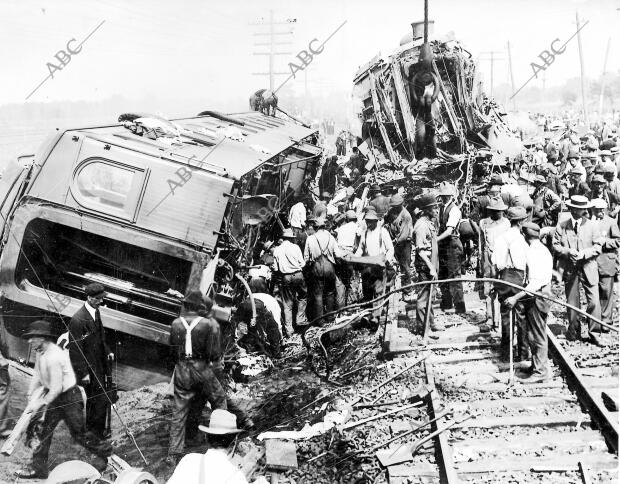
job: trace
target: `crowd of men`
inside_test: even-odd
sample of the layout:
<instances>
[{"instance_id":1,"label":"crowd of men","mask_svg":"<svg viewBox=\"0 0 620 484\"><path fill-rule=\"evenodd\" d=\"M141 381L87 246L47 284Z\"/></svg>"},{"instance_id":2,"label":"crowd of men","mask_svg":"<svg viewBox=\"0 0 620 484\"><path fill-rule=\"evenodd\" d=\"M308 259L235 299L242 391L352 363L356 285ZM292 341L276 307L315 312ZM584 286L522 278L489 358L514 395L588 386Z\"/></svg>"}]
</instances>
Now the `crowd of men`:
<instances>
[{"instance_id":1,"label":"crowd of men","mask_svg":"<svg viewBox=\"0 0 620 484\"><path fill-rule=\"evenodd\" d=\"M411 197L406 188L369 183L363 157L356 148L350 158L328 157L321 170L318 199L302 194L291 203L285 227L257 253L259 263L249 269L251 295L240 303L233 318L238 327L236 345L278 359L288 339L312 325L330 325L339 309L360 301L371 307L369 322L378 324L383 313L378 298L400 283L405 301L415 299L417 330L439 332L445 329L433 311L434 284L417 285L415 295L410 283L438 280L440 310L466 313L462 276L466 271L473 246L478 248L477 275L491 280L478 284L480 297L485 300L487 324L501 320L502 358L510 357L513 326L516 332L515 361L532 361L520 377L524 381L538 382L548 379L546 321L550 302L533 294L551 295L552 278L563 281L568 305L581 309L580 290L584 291L589 317L586 341L599 346L601 333L611 324L615 301L614 284L619 278L620 161L616 131L609 130L607 138L598 140L595 150L590 140L577 140L570 132L556 143L550 137L508 164L492 166L486 185L477 194L468 188L460 195L455 185L444 181L434 190ZM64 419L74 439L104 458L111 453L109 415L114 396L106 382L114 353L107 347L99 309L106 291L99 283L86 286L86 302L69 323L65 346L58 346L48 321L36 321L25 335L36 353L35 374L29 393L31 409L44 414L31 466L17 473L23 478L43 478L48 475L47 458L54 429ZM234 434L253 427L252 420L228 394L222 360L226 350L220 324L212 315L213 301L195 290L184 297L180 314L171 324L170 341L174 363L174 400L167 462L175 466L187 445L201 439L198 429L202 410L207 401L213 410L210 426L200 428L214 435ZM8 380L5 361L0 356L0 426L4 420ZM582 339L580 313L569 308L566 339ZM82 415L83 400L78 385L86 390L86 417ZM494 316L497 301L501 315Z\"/></svg>"}]
</instances>

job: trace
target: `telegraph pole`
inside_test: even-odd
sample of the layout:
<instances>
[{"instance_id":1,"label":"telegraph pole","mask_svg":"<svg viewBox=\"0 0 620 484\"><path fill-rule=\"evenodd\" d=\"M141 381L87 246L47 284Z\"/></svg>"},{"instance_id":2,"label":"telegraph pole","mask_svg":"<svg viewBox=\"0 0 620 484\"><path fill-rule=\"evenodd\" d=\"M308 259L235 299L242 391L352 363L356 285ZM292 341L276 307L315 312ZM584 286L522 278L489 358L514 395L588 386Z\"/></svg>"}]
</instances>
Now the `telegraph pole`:
<instances>
[{"instance_id":1,"label":"telegraph pole","mask_svg":"<svg viewBox=\"0 0 620 484\"><path fill-rule=\"evenodd\" d=\"M511 87L513 93L515 92L515 88L513 71L511 53L510 43L508 40L507 45L508 58L509 64L509 68ZM513 97L513 110L517 111L516 110L516 97Z\"/></svg>"},{"instance_id":2,"label":"telegraph pole","mask_svg":"<svg viewBox=\"0 0 620 484\"><path fill-rule=\"evenodd\" d=\"M276 51L276 46L293 44L292 40L286 40L276 41L276 38L284 38L281 36L293 36L292 23L296 23L296 19L288 19L285 21L275 21L273 11L271 9L268 22L262 21L248 24L251 26L264 27L268 27L268 32L260 31L254 32L252 36L259 37L268 37L269 42L253 42L254 47L264 46L268 46L269 52L252 52L256 56L269 56L269 68L268 72L256 72L251 74L262 76L269 76L269 90L274 91L274 80L276 75L289 75L289 72L276 72L275 67L275 57L279 55L293 55L293 52L286 52ZM284 31L279 31L275 28L280 25L285 25L290 26Z\"/></svg>"},{"instance_id":3,"label":"telegraph pole","mask_svg":"<svg viewBox=\"0 0 620 484\"><path fill-rule=\"evenodd\" d=\"M584 122L587 128L589 128L589 123L586 103L585 86L585 72L581 38L580 27L580 22L578 13L576 10L577 37L580 63L581 86L582 96L582 100L584 116Z\"/></svg>"},{"instance_id":4,"label":"telegraph pole","mask_svg":"<svg viewBox=\"0 0 620 484\"><path fill-rule=\"evenodd\" d=\"M491 64L490 83L490 91L489 98L493 98L494 78L494 65L495 61L506 60L502 57L496 57L497 54L502 54L502 51L487 51L485 52L481 52L481 55L486 54L490 56L486 58L481 57L481 60L489 60Z\"/></svg>"},{"instance_id":5,"label":"telegraph pole","mask_svg":"<svg viewBox=\"0 0 620 484\"><path fill-rule=\"evenodd\" d=\"M601 80L601 92L599 102L599 116L602 120L603 116L602 115L604 98L605 82L606 69L610 47L611 37L608 38L605 56L604 60L603 69Z\"/></svg>"}]
</instances>

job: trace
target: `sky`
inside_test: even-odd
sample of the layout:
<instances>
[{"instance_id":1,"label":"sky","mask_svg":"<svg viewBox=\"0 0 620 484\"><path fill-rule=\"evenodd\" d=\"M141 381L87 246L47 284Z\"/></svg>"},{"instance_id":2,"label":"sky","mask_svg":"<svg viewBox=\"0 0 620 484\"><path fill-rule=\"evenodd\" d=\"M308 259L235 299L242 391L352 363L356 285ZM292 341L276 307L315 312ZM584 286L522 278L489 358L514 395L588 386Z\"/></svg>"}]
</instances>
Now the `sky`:
<instances>
[{"instance_id":1,"label":"sky","mask_svg":"<svg viewBox=\"0 0 620 484\"><path fill-rule=\"evenodd\" d=\"M306 75L300 71L287 82L295 89L322 92L335 88L349 91L356 70L378 53L389 54L410 30L410 22L423 19L423 0L312 0L256 0L249 1L175 0L62 0L48 1L26 0L0 0L0 54L4 63L0 80L0 104L63 101L97 101L116 96L198 100L202 109L216 109L223 104L238 103L240 109L245 109L250 92L268 86L268 77L251 74L268 70L268 56L252 54L267 51L268 46L253 46L254 42L267 42L268 36L252 34L269 32L266 25L252 25L269 19L270 9L278 23L276 32L294 32L276 36L278 40L293 42L276 47L285 54L276 57L276 71L290 72L289 62L298 62L295 56L315 38L321 43L343 24L324 46L324 50L313 58ZM575 14L577 9L583 22L588 21L581 32L586 76L597 77L602 73L606 46L611 40L607 72L620 71L620 0L487 0L473 1L451 0L429 0L429 17L435 21L435 36L452 32L480 63L480 70L488 86L490 69L487 52L495 50L502 59L495 63L494 84L509 82L506 43L510 41L515 84L517 88L532 75L531 62L541 63L537 56L557 38L562 44L576 31ZM561 85L565 80L579 75L578 45L576 37L545 71L546 86ZM73 49L94 31L64 67L54 56L69 45ZM27 96L50 74L48 62L60 67L26 100ZM277 86L288 76L277 76Z\"/></svg>"}]
</instances>

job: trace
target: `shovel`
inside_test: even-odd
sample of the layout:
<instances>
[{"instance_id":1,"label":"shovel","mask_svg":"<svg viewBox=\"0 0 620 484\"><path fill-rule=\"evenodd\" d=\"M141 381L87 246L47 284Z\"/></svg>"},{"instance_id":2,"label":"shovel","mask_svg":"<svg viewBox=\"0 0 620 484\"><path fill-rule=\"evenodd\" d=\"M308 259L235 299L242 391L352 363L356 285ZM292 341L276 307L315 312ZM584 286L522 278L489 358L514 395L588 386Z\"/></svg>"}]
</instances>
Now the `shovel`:
<instances>
[{"instance_id":1,"label":"shovel","mask_svg":"<svg viewBox=\"0 0 620 484\"><path fill-rule=\"evenodd\" d=\"M455 420L447 425L429 434L425 437L411 444L398 446L396 449L388 449L376 452L376 456L379 460L382 466L386 467L413 460L413 456L419 451L426 442L454 426L463 422L473 417L473 415L470 415L460 420Z\"/></svg>"}]
</instances>

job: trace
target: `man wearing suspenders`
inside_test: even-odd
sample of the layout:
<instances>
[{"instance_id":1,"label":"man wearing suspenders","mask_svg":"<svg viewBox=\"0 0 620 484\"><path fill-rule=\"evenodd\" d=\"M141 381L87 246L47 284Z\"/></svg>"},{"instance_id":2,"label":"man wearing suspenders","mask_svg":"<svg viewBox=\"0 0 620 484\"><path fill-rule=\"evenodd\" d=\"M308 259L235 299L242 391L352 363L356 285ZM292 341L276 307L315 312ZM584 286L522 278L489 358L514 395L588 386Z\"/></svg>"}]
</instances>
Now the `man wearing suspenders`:
<instances>
[{"instance_id":1,"label":"man wearing suspenders","mask_svg":"<svg viewBox=\"0 0 620 484\"><path fill-rule=\"evenodd\" d=\"M199 421L205 404L209 401L213 410L218 409L228 410L226 395L213 370L212 363L221 361L221 341L219 324L213 318L200 316L199 312L205 309L202 294L198 291L192 291L184 298L180 316L173 321L170 332L170 344L173 357L176 363L173 377L174 389L174 407L171 418L169 447L167 462L174 466L183 453L186 440L191 441L197 438Z\"/></svg>"},{"instance_id":2,"label":"man wearing suspenders","mask_svg":"<svg viewBox=\"0 0 620 484\"><path fill-rule=\"evenodd\" d=\"M439 264L439 279L461 278L463 254L463 247L460 240L458 228L461 217L461 212L454 202L454 198L456 194L456 187L450 183L442 182L439 187L438 195L442 203L439 215L439 228L437 240L439 253L439 260L443 263ZM466 312L464 300L462 281L440 284L442 298L440 308L444 310L455 308L457 314Z\"/></svg>"}]
</instances>

